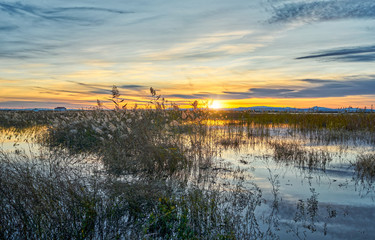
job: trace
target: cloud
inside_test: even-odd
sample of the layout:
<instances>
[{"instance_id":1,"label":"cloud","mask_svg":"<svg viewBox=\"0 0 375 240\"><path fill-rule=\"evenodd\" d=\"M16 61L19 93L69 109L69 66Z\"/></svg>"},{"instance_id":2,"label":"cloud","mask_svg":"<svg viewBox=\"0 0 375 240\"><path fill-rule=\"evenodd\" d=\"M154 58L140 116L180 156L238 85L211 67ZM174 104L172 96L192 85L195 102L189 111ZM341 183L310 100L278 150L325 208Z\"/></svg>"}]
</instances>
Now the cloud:
<instances>
[{"instance_id":1,"label":"cloud","mask_svg":"<svg viewBox=\"0 0 375 240\"><path fill-rule=\"evenodd\" d=\"M369 95L375 95L375 75L369 75L365 76L352 76L339 79L305 79L295 80L297 84L293 86L288 85L288 89L282 87L269 85L268 87L254 88L250 88L245 91L224 91L219 94L210 93L182 94L176 94L166 95L165 97L169 98L192 99L216 99L227 100L257 98L285 98L289 99L294 98L316 98L339 97Z\"/></svg>"},{"instance_id":2,"label":"cloud","mask_svg":"<svg viewBox=\"0 0 375 240\"><path fill-rule=\"evenodd\" d=\"M353 55L343 56L335 59L335 60L339 60L345 62L371 62L375 61L375 53L370 53L372 54L366 53L368 54L363 54Z\"/></svg>"},{"instance_id":3,"label":"cloud","mask_svg":"<svg viewBox=\"0 0 375 240\"><path fill-rule=\"evenodd\" d=\"M372 0L363 0L359 1L347 0L329 0L327 1L301 1L289 3L285 3L280 5L275 4L277 1L270 1L272 6L273 16L269 20L270 23L281 22L285 22L302 21L307 22L324 21L344 19L371 19L375 18L375 2Z\"/></svg>"},{"instance_id":4,"label":"cloud","mask_svg":"<svg viewBox=\"0 0 375 240\"><path fill-rule=\"evenodd\" d=\"M174 98L189 99L193 100L194 99L222 99L220 98L224 95L214 93L202 92L194 94L171 94L163 96L163 97L170 98Z\"/></svg>"},{"instance_id":5,"label":"cloud","mask_svg":"<svg viewBox=\"0 0 375 240\"><path fill-rule=\"evenodd\" d=\"M146 89L147 87L142 85L130 84L124 84L126 85L121 85L117 87L126 89L130 90L128 89L133 90L137 90Z\"/></svg>"},{"instance_id":6,"label":"cloud","mask_svg":"<svg viewBox=\"0 0 375 240\"><path fill-rule=\"evenodd\" d=\"M89 93L96 94L105 94L109 95L112 93L110 92L112 91L103 89L101 90L95 90L89 91Z\"/></svg>"},{"instance_id":7,"label":"cloud","mask_svg":"<svg viewBox=\"0 0 375 240\"><path fill-rule=\"evenodd\" d=\"M277 89L259 88L252 88L248 90L251 95L273 96L276 95L282 95L287 94L294 91L293 89Z\"/></svg>"},{"instance_id":8,"label":"cloud","mask_svg":"<svg viewBox=\"0 0 375 240\"><path fill-rule=\"evenodd\" d=\"M17 59L21 59L42 58L46 56L55 56L59 54L53 49L64 46L64 44L58 45L59 44L41 43L43 42L36 43L19 40L8 40L0 39L0 43L7 48L0 47L0 57L5 58Z\"/></svg>"},{"instance_id":9,"label":"cloud","mask_svg":"<svg viewBox=\"0 0 375 240\"><path fill-rule=\"evenodd\" d=\"M36 108L34 107L42 108L56 108L54 107L62 106L70 108L80 108L84 106L87 106L88 101L84 101L86 102L81 104L80 103L74 104L76 103L57 101L47 101L49 102L43 101L35 101L23 100L20 100L16 101L1 101L0 103L0 107L3 108Z\"/></svg>"},{"instance_id":10,"label":"cloud","mask_svg":"<svg viewBox=\"0 0 375 240\"><path fill-rule=\"evenodd\" d=\"M332 80L322 79L303 79L299 81L301 81L311 83L323 83L332 82Z\"/></svg>"},{"instance_id":11,"label":"cloud","mask_svg":"<svg viewBox=\"0 0 375 240\"><path fill-rule=\"evenodd\" d=\"M58 94L65 93L70 93L78 95L88 94L89 92L73 90L59 89L55 89L43 87L34 87L34 89L40 90L42 91L38 93L50 93L60 95Z\"/></svg>"},{"instance_id":12,"label":"cloud","mask_svg":"<svg viewBox=\"0 0 375 240\"><path fill-rule=\"evenodd\" d=\"M42 87L36 86L32 88L38 91L41 95L42 94L64 95L68 94L71 96L85 96L100 97L97 95L108 95L109 98L112 95L111 92L113 85L99 84L93 84L80 82L70 81L66 82L72 83L79 86L68 86L64 88ZM145 95L140 91L145 89L146 87L141 85L131 84L127 84L118 86L122 99L124 96L131 97L142 97ZM124 100L135 101L139 101L137 100L128 98Z\"/></svg>"},{"instance_id":13,"label":"cloud","mask_svg":"<svg viewBox=\"0 0 375 240\"><path fill-rule=\"evenodd\" d=\"M0 31L6 32L13 31L19 28L18 26L12 25L2 25L4 26L0 26Z\"/></svg>"},{"instance_id":14,"label":"cloud","mask_svg":"<svg viewBox=\"0 0 375 240\"><path fill-rule=\"evenodd\" d=\"M8 3L0 2L0 11L8 14L12 16L20 16L28 18L32 17L46 20L55 21L88 21L92 20L84 17L88 14L82 14L82 12L104 12L114 14L123 14L134 13L130 11L124 11L113 9L102 8L96 7L66 7L48 8L44 8L36 5L24 4L19 2L13 3Z\"/></svg>"},{"instance_id":15,"label":"cloud","mask_svg":"<svg viewBox=\"0 0 375 240\"><path fill-rule=\"evenodd\" d=\"M191 99L195 99L197 97L193 94L189 95L190 94L172 94L165 96L169 98L171 97L174 98Z\"/></svg>"},{"instance_id":16,"label":"cloud","mask_svg":"<svg viewBox=\"0 0 375 240\"><path fill-rule=\"evenodd\" d=\"M44 13L48 14L52 14L65 12L74 11L88 11L105 12L114 13L118 14L122 14L135 13L132 11L124 11L120 10L103 8L93 7L65 7L60 8L56 8L49 10L45 10Z\"/></svg>"},{"instance_id":17,"label":"cloud","mask_svg":"<svg viewBox=\"0 0 375 240\"><path fill-rule=\"evenodd\" d=\"M111 88L112 90L113 85L99 84L95 84L87 83L72 81L67 81L78 85L79 85L87 89L91 89L93 90L89 92L91 93L106 94L111 93ZM142 85L134 84L122 84L124 85L120 85L116 86L121 90L121 89L126 90L133 90L137 91L149 88L147 87Z\"/></svg>"},{"instance_id":18,"label":"cloud","mask_svg":"<svg viewBox=\"0 0 375 240\"><path fill-rule=\"evenodd\" d=\"M112 86L103 84L95 84L87 83L72 81L66 81L80 86L83 88L82 93L91 94L107 94L111 95L111 92Z\"/></svg>"},{"instance_id":19,"label":"cloud","mask_svg":"<svg viewBox=\"0 0 375 240\"><path fill-rule=\"evenodd\" d=\"M124 7L112 4L108 5L114 7L102 7L92 1L84 3L80 3L73 7L71 3L63 1L56 2L52 1L41 4L40 1L10 2L0 1L0 33L3 33L0 42L0 58L29 61L45 60L52 64L55 60L65 63L69 59L74 59L73 55L85 60L91 59L94 51L87 50L95 44L99 44L103 45L102 39L109 35L103 34L105 23L114 22L122 16L131 14L133 11L126 11ZM77 52L81 52L78 56Z\"/></svg>"},{"instance_id":20,"label":"cloud","mask_svg":"<svg viewBox=\"0 0 375 240\"><path fill-rule=\"evenodd\" d=\"M340 61L353 62L367 62L374 61L375 59L375 46L361 46L359 47L345 48L329 50L318 52L314 54L304 56L296 58L296 60L310 59L319 58L323 59Z\"/></svg>"},{"instance_id":21,"label":"cloud","mask_svg":"<svg viewBox=\"0 0 375 240\"><path fill-rule=\"evenodd\" d=\"M351 78L340 80L333 80L330 82L326 82L321 84L317 84L317 86L306 87L306 88L296 91L286 95L285 97L306 98L329 97L340 97L360 95L375 95L374 88L375 90L375 75L370 78L367 77L363 78Z\"/></svg>"},{"instance_id":22,"label":"cloud","mask_svg":"<svg viewBox=\"0 0 375 240\"><path fill-rule=\"evenodd\" d=\"M370 75L366 76L353 76L337 80L321 79L302 79L298 82L308 83L309 85L301 87L300 85L292 86L288 89L269 86L269 88L251 88L243 92L223 92L225 99L235 99L258 98L317 98L336 97L340 97L362 95L375 95L375 75Z\"/></svg>"},{"instance_id":23,"label":"cloud","mask_svg":"<svg viewBox=\"0 0 375 240\"><path fill-rule=\"evenodd\" d=\"M244 38L245 38L252 34L252 31L229 31L225 33L203 33L200 37L194 38L189 37L178 44L172 44L167 50L149 54L146 56L149 60L158 61L174 61L178 60L185 61L211 61L235 55L239 55L251 52L264 45L257 43L244 43Z\"/></svg>"}]
</instances>

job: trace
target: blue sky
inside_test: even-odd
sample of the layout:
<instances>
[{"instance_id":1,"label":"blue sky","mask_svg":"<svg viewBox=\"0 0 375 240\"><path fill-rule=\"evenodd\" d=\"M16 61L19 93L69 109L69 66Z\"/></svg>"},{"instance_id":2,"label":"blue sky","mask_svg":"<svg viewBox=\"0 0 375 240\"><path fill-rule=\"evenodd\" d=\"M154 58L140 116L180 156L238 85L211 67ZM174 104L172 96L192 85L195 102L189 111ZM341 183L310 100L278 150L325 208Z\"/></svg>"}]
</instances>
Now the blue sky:
<instances>
[{"instance_id":1,"label":"blue sky","mask_svg":"<svg viewBox=\"0 0 375 240\"><path fill-rule=\"evenodd\" d=\"M128 102L147 103L148 87L154 87L166 98L181 104L188 103L195 99L212 99L222 102L223 106L248 106L259 105L307 107L318 105L331 107L358 106L370 106L375 103L375 1L329 0L322 1L246 0L168 1L164 0L142 1L115 0L101 1L54 1L29 0L25 1L0 1L0 108L11 107L53 107L62 105L70 107L83 107L94 104L96 99L107 100L112 85L117 85Z\"/></svg>"}]
</instances>

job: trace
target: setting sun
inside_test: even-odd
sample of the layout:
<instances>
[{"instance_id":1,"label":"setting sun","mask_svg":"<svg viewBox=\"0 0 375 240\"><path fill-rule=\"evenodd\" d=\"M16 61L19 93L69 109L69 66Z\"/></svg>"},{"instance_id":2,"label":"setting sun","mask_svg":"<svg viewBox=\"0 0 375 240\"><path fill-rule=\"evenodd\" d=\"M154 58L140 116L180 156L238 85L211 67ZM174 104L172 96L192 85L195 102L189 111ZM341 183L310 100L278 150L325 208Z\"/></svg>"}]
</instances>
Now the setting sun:
<instances>
[{"instance_id":1,"label":"setting sun","mask_svg":"<svg viewBox=\"0 0 375 240\"><path fill-rule=\"evenodd\" d=\"M210 104L209 108L214 109L219 109L223 107L221 103L217 101L213 101L211 105Z\"/></svg>"}]
</instances>

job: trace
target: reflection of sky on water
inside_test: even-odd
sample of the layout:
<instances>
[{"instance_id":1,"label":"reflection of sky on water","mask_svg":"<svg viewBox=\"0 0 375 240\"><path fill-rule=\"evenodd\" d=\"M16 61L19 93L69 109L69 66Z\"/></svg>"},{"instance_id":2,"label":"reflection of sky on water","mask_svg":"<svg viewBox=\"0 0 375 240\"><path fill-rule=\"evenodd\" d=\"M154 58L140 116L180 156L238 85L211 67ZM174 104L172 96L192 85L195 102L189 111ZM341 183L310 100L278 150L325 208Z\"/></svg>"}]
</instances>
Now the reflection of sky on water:
<instances>
[{"instance_id":1,"label":"reflection of sky on water","mask_svg":"<svg viewBox=\"0 0 375 240\"><path fill-rule=\"evenodd\" d=\"M283 140L290 142L296 141L302 144L303 148L309 151L328 152L332 159L327 165L325 169L320 168L311 170L298 166L294 163L277 162L273 161L273 150L268 144L261 141L255 141L249 144L245 144L235 150L228 148L223 150L220 158L231 163L232 167L240 167L246 169L251 173L252 177L249 181L260 187L266 202L258 210L258 214L266 216L271 211L269 207L273 200L272 187L270 176L277 179L279 184L279 211L278 215L281 231L276 233L283 239L297 238L291 233L285 235L284 232L298 225L293 219L297 210L296 206L299 200L305 201L311 197L311 188L318 194L320 223L316 223L318 231L312 234L306 229L299 225L299 231L306 230L307 239L347 239L369 239L375 235L375 229L373 229L373 222L375 218L375 187L356 182L354 169L351 163L355 162L357 156L364 153L374 153L374 146L349 141L340 145L331 143L327 145L311 142L307 140L284 135ZM328 218L327 207L335 209L338 215L334 218ZM327 225L327 236L323 236L323 225L326 221Z\"/></svg>"},{"instance_id":2,"label":"reflection of sky on water","mask_svg":"<svg viewBox=\"0 0 375 240\"><path fill-rule=\"evenodd\" d=\"M49 168L49 162L59 161L60 165L69 166L69 169L77 171L84 175L91 175L94 171L99 174L99 171L104 171L104 167L98 160L97 156L90 154L78 154L72 155L65 149L54 149L52 150L46 146L41 145L38 139L47 128L40 126L39 127L27 128L20 131L9 129L0 129L0 153L2 153L10 160L16 162L32 164L34 166L38 166L40 169Z\"/></svg>"},{"instance_id":3,"label":"reflection of sky on water","mask_svg":"<svg viewBox=\"0 0 375 240\"><path fill-rule=\"evenodd\" d=\"M30 157L37 155L42 151L47 151L47 149L41 146L38 142L38 138L42 132L46 130L46 128L42 126L37 127L25 128L26 129L18 130L10 128L6 128L0 129L0 151L8 154L15 155L21 154Z\"/></svg>"},{"instance_id":4,"label":"reflection of sky on water","mask_svg":"<svg viewBox=\"0 0 375 240\"><path fill-rule=\"evenodd\" d=\"M314 239L318 240L323 239L372 239L375 234L375 229L373 228L374 210L374 206L364 206L358 207L343 205L336 205L319 202L319 210L318 215L322 216L323 219L319 222L314 223L317 227L318 231L313 233L306 229L307 239ZM304 230L301 226L297 224L292 220L296 211L296 204L292 202L284 202L280 205L279 212L279 220L282 230L277 233L281 236L280 239L296 239L296 237L292 238L293 234L285 234L285 230L299 227L301 232ZM335 218L328 218L327 209L334 209L338 212ZM319 233L319 229L322 230L325 222L327 223L327 233L326 237L321 230Z\"/></svg>"},{"instance_id":5,"label":"reflection of sky on water","mask_svg":"<svg viewBox=\"0 0 375 240\"><path fill-rule=\"evenodd\" d=\"M10 128L0 129L0 150L4 152L4 153L19 154L21 153L30 156L31 154L38 153L41 147L37 142L36 133L44 130L46 128L40 127L36 128L27 128L19 131Z\"/></svg>"}]
</instances>

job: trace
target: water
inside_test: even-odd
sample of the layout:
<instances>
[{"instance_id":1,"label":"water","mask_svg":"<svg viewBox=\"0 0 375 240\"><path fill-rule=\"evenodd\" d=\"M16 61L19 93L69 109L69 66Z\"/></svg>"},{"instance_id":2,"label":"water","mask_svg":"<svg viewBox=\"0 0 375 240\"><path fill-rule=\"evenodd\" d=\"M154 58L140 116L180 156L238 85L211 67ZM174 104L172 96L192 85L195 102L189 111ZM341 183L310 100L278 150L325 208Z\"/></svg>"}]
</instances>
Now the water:
<instances>
[{"instance_id":1,"label":"water","mask_svg":"<svg viewBox=\"0 0 375 240\"><path fill-rule=\"evenodd\" d=\"M362 181L358 179L353 165L360 154L375 154L374 146L366 141L366 136L360 137L360 134L353 139L343 138L327 139L323 137L324 133L302 134L284 127L267 129L242 129L237 127L229 128L218 126L211 126L209 139L216 148L218 154L213 157L218 167L211 171L220 171L215 181L220 182L230 181L233 177L233 169L242 169L244 176L244 187L252 188L254 184L262 190L262 204L257 208L256 213L261 228L265 231L269 228L282 239L371 239L375 234L373 223L375 219L375 189L371 181ZM37 137L44 128L38 129L28 129L21 131L6 129L0 133L1 148L3 152L16 155L22 153L33 155L45 148L38 144ZM319 156L326 153L330 159L324 164L319 160L317 166L300 165L298 161L275 158L275 143L280 145L295 146L304 154L315 153Z\"/></svg>"},{"instance_id":2,"label":"water","mask_svg":"<svg viewBox=\"0 0 375 240\"><path fill-rule=\"evenodd\" d=\"M4 128L0 129L0 150L5 153L12 154L18 154L22 153L30 156L30 154L37 154L41 150L42 146L38 142L38 138L42 132L43 132L47 129L41 126L39 127L34 127L22 129L10 128Z\"/></svg>"},{"instance_id":3,"label":"water","mask_svg":"<svg viewBox=\"0 0 375 240\"><path fill-rule=\"evenodd\" d=\"M266 217L271 213L273 204L277 202L276 215L273 230L283 239L371 239L375 234L373 223L375 219L375 190L371 181L362 181L357 178L353 164L360 154L375 154L374 146L359 138L346 141L335 141L322 144L318 137L306 136L299 134L288 134L288 129L272 129L268 137L255 137L244 139L244 143L235 148L222 148L221 161L227 162L234 168L240 167L252 175L247 184L256 184L262 191L264 200L257 213L259 219ZM318 155L327 154L329 161L325 164L321 164L315 167L302 166L293 160L275 159L272 142L282 143L296 143L303 151L317 153ZM269 224L262 223L264 229Z\"/></svg>"}]
</instances>

